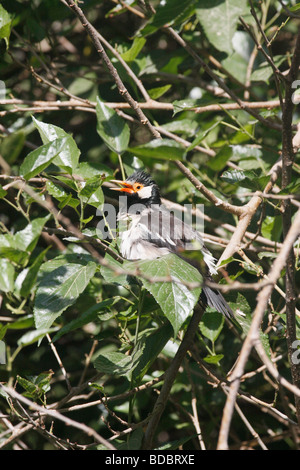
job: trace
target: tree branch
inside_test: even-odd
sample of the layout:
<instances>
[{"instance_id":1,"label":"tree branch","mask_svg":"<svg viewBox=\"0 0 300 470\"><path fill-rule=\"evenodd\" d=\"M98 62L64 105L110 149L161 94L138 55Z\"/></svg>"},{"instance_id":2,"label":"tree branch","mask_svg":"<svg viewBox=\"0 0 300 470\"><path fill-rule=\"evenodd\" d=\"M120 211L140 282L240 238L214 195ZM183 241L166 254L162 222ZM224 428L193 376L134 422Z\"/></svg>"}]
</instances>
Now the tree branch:
<instances>
[{"instance_id":1,"label":"tree branch","mask_svg":"<svg viewBox=\"0 0 300 470\"><path fill-rule=\"evenodd\" d=\"M285 90L285 102L283 107L282 118L283 127L282 132L282 189L284 189L290 184L292 176L292 167L294 160L292 125L293 113L294 105L292 101L293 90L292 88L293 82L297 79L300 62L300 28L299 30L295 48L289 73L286 78L287 80ZM285 283L286 287L286 315L287 337L288 353L290 360L291 371L294 384L300 388L300 365L294 364L291 358L294 351L293 344L297 337L296 332L295 310L296 304L295 267L295 258L293 249L291 249L287 256L286 265ZM291 200L287 200L282 201L283 215L282 213L283 229L283 236L286 237L292 222L292 209ZM295 395L296 412L299 424L300 426L300 398Z\"/></svg>"},{"instance_id":2,"label":"tree branch","mask_svg":"<svg viewBox=\"0 0 300 470\"><path fill-rule=\"evenodd\" d=\"M253 314L252 322L248 333L242 347L239 357L230 377L231 383L227 400L223 411L223 415L219 435L218 446L216 447L220 450L228 449L228 437L232 416L241 378L244 372L248 358L253 347L260 341L259 334L261 324L268 300L272 293L273 287L281 275L281 271L286 264L286 260L293 245L299 236L300 232L300 211L299 209L297 215L285 239L279 254L273 263L268 276L269 280L271 284L267 285L259 292L257 304ZM282 378L277 376L277 380L280 380L283 386L287 387L300 397L300 389L294 385L290 385L287 381Z\"/></svg>"},{"instance_id":3,"label":"tree branch","mask_svg":"<svg viewBox=\"0 0 300 470\"><path fill-rule=\"evenodd\" d=\"M105 51L100 40L99 35L97 31L87 19L82 10L73 0L63 0L63 3L68 5L71 10L76 14L81 23L83 27L87 32L93 43L98 53L103 60L116 84L119 92L125 100L136 113L141 123L148 128L151 133L155 138L159 138L160 136L156 130L152 125L141 109L137 101L134 100L128 91L121 79L116 69L113 65Z\"/></svg>"},{"instance_id":4,"label":"tree branch","mask_svg":"<svg viewBox=\"0 0 300 470\"><path fill-rule=\"evenodd\" d=\"M156 430L160 419L166 405L169 394L179 369L180 365L181 365L188 350L191 346L201 318L204 312L204 309L199 303L195 308L184 337L170 365L164 376L164 382L157 400L154 407L146 430L142 448L145 449L153 449L153 442Z\"/></svg>"}]
</instances>

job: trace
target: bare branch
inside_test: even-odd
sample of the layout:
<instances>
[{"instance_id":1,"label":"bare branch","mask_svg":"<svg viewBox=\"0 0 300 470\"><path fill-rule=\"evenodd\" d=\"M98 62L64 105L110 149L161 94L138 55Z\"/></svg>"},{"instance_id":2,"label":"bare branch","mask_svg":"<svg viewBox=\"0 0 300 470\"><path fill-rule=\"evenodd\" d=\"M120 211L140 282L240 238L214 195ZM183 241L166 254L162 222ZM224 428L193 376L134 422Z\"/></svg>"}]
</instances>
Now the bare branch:
<instances>
[{"instance_id":1,"label":"bare branch","mask_svg":"<svg viewBox=\"0 0 300 470\"><path fill-rule=\"evenodd\" d=\"M228 435L233 412L242 374L244 373L245 367L251 351L260 341L259 336L260 327L267 303L273 289L272 285L276 283L281 274L281 271L285 265L289 253L300 233L300 209L285 239L281 250L271 267L268 277L272 284L266 286L259 292L257 304L253 314L252 322L248 333L242 347L240 355L230 377L231 384L227 400L223 412L223 416L219 435L218 450L224 450L228 448ZM300 398L300 389L277 375L277 379L284 386L288 388Z\"/></svg>"}]
</instances>

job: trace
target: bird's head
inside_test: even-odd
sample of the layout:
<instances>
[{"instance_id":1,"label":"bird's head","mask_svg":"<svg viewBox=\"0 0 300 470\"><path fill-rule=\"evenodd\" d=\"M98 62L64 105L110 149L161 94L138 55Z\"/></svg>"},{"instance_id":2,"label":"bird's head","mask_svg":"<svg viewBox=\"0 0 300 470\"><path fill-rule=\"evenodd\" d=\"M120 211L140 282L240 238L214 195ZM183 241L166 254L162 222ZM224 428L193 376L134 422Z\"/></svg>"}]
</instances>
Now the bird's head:
<instances>
[{"instance_id":1,"label":"bird's head","mask_svg":"<svg viewBox=\"0 0 300 470\"><path fill-rule=\"evenodd\" d=\"M115 183L120 185L122 187L114 188L110 188L110 189L121 192L123 195L127 196L128 202L128 206L137 203L142 204L148 207L153 204L161 204L160 194L158 186L148 173L138 170L128 177L125 181L121 180L111 180L111 182Z\"/></svg>"}]
</instances>

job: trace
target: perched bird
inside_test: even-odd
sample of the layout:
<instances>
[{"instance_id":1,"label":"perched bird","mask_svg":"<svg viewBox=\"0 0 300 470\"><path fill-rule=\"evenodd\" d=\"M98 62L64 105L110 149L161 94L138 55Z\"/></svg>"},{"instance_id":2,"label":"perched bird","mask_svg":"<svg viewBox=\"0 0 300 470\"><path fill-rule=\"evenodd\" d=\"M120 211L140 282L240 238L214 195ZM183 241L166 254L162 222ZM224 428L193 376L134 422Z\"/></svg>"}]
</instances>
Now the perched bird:
<instances>
[{"instance_id":1,"label":"perched bird","mask_svg":"<svg viewBox=\"0 0 300 470\"><path fill-rule=\"evenodd\" d=\"M173 252L184 259L184 252L200 248L206 271L201 273L204 279L212 280L212 276L217 273L215 265L215 259L205 246L203 240L198 231L166 209L162 204L159 188L150 175L143 171L137 170L124 181L120 180L110 180L122 187L110 188L122 193L118 218L120 241L120 250L123 257L129 260L136 260L155 259ZM214 308L228 318L233 318L233 312L220 292L203 284L201 299L204 304ZM188 263L195 265L189 258Z\"/></svg>"}]
</instances>

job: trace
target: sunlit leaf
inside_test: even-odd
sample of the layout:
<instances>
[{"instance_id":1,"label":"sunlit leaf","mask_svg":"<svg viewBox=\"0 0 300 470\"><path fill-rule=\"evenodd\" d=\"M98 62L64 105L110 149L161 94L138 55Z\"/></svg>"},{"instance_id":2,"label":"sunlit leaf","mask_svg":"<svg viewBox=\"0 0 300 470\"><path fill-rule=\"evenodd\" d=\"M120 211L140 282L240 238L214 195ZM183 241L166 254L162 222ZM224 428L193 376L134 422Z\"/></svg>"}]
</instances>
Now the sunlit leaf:
<instances>
[{"instance_id":1,"label":"sunlit leaf","mask_svg":"<svg viewBox=\"0 0 300 470\"><path fill-rule=\"evenodd\" d=\"M122 154L126 150L128 146L130 136L130 132L129 127L125 120L118 115L115 110L107 106L97 97L96 113L97 117L97 131L100 136L109 148L114 152L118 154Z\"/></svg>"}]
</instances>

